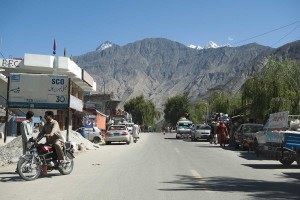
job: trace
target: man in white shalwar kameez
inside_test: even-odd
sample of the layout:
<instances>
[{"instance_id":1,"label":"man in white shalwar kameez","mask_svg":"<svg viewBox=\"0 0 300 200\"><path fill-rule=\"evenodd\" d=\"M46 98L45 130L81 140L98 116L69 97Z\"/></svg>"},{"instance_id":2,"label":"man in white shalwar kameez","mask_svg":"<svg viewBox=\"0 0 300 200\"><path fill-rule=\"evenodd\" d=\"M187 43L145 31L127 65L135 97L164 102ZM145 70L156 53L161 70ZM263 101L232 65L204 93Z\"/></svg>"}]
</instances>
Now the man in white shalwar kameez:
<instances>
[{"instance_id":1,"label":"man in white shalwar kameez","mask_svg":"<svg viewBox=\"0 0 300 200\"><path fill-rule=\"evenodd\" d=\"M139 138L139 126L136 124L134 124L132 130L132 134L134 138Z\"/></svg>"}]
</instances>

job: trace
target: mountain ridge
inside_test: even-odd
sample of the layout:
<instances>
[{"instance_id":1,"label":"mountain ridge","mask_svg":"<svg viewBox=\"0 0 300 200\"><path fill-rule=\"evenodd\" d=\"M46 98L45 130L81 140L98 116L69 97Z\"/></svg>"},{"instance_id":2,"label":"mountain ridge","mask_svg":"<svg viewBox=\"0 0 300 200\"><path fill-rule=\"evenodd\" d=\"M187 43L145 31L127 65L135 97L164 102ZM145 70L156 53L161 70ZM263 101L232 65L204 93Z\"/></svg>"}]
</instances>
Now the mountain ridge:
<instances>
[{"instance_id":1,"label":"mountain ridge","mask_svg":"<svg viewBox=\"0 0 300 200\"><path fill-rule=\"evenodd\" d=\"M223 47L198 50L190 48L185 45L178 42L163 38L147 38L145 39L136 41L123 46L113 45L109 48L99 51L95 51L74 57L74 61L80 66L88 71L93 77L97 83L97 87L99 92L113 93L115 97L122 101L121 106L128 100L142 94L146 100L150 100L154 102L159 110L162 110L165 101L169 98L177 94L187 93L192 102L196 102L198 98L204 98L208 96L209 91L215 88L221 88L231 93L239 91L247 78L251 77L257 68L264 65L268 56L272 55L277 49L253 43L237 47L231 47L227 46Z\"/></svg>"}]
</instances>

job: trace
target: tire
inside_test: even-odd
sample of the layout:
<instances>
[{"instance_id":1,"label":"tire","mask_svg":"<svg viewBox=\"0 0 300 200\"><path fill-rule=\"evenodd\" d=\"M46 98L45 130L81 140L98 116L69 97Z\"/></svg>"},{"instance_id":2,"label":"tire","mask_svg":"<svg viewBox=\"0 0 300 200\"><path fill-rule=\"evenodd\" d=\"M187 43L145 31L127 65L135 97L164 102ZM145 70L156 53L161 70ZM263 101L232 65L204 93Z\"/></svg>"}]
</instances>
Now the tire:
<instances>
[{"instance_id":1,"label":"tire","mask_svg":"<svg viewBox=\"0 0 300 200\"><path fill-rule=\"evenodd\" d=\"M129 140L129 141L126 142L126 143L128 146L131 142L131 136Z\"/></svg>"},{"instance_id":2,"label":"tire","mask_svg":"<svg viewBox=\"0 0 300 200\"><path fill-rule=\"evenodd\" d=\"M258 148L259 145L257 140L255 137L253 144L253 150L255 153L258 158L259 156L259 146Z\"/></svg>"},{"instance_id":3,"label":"tire","mask_svg":"<svg viewBox=\"0 0 300 200\"><path fill-rule=\"evenodd\" d=\"M285 157L279 160L283 165L287 167L291 165L294 161L295 160L288 157Z\"/></svg>"},{"instance_id":4,"label":"tire","mask_svg":"<svg viewBox=\"0 0 300 200\"><path fill-rule=\"evenodd\" d=\"M20 159L17 164L17 170L19 174L21 177L22 178L27 181L31 181L36 179L40 176L42 168L42 166L40 162L35 158L34 158L33 162L31 165L32 160L30 159Z\"/></svg>"},{"instance_id":5,"label":"tire","mask_svg":"<svg viewBox=\"0 0 300 200\"><path fill-rule=\"evenodd\" d=\"M112 143L110 141L106 141L105 143L106 145L110 145Z\"/></svg>"},{"instance_id":6,"label":"tire","mask_svg":"<svg viewBox=\"0 0 300 200\"><path fill-rule=\"evenodd\" d=\"M298 167L300 167L300 152L298 152L296 156L296 159Z\"/></svg>"},{"instance_id":7,"label":"tire","mask_svg":"<svg viewBox=\"0 0 300 200\"><path fill-rule=\"evenodd\" d=\"M240 146L241 150L244 151L248 150L249 147L247 147L243 144L245 143L243 141L242 144Z\"/></svg>"},{"instance_id":8,"label":"tire","mask_svg":"<svg viewBox=\"0 0 300 200\"><path fill-rule=\"evenodd\" d=\"M59 171L62 175L66 175L70 174L73 170L74 165L73 156L69 153L67 151L66 155L66 158L68 162L60 165L58 169Z\"/></svg>"},{"instance_id":9,"label":"tire","mask_svg":"<svg viewBox=\"0 0 300 200\"><path fill-rule=\"evenodd\" d=\"M94 137L92 141L93 143L97 144L101 142L101 138L99 137Z\"/></svg>"}]
</instances>

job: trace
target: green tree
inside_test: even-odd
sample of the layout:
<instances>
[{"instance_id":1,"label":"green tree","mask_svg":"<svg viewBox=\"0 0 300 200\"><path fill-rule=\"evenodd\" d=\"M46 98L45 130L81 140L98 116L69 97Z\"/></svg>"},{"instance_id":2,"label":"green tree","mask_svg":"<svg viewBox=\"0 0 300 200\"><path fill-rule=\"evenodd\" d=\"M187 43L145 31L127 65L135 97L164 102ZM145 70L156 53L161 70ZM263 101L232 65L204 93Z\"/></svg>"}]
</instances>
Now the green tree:
<instances>
[{"instance_id":1,"label":"green tree","mask_svg":"<svg viewBox=\"0 0 300 200\"><path fill-rule=\"evenodd\" d=\"M160 118L160 114L155 107L156 106L152 103L154 102L146 101L144 100L144 96L142 95L132 99L125 103L124 108L125 111L131 113L134 122L141 125L153 125L155 119L159 119Z\"/></svg>"},{"instance_id":2,"label":"green tree","mask_svg":"<svg viewBox=\"0 0 300 200\"><path fill-rule=\"evenodd\" d=\"M187 112L190 112L191 114L192 106L186 93L183 95L177 95L173 97L169 98L165 104L164 115L164 117L167 123L168 123L172 126L175 126L180 117L185 116L183 115Z\"/></svg>"},{"instance_id":3,"label":"green tree","mask_svg":"<svg viewBox=\"0 0 300 200\"><path fill-rule=\"evenodd\" d=\"M229 105L230 107L230 96L225 91L215 90L209 96L209 104L212 111L220 113L228 113L229 109L230 111Z\"/></svg>"},{"instance_id":4,"label":"green tree","mask_svg":"<svg viewBox=\"0 0 300 200\"><path fill-rule=\"evenodd\" d=\"M202 100L199 101L195 104L194 109L190 110L190 113L192 117L193 121L193 123L197 124L200 123L204 123L206 119L206 116L209 111L209 106L207 102Z\"/></svg>"},{"instance_id":5,"label":"green tree","mask_svg":"<svg viewBox=\"0 0 300 200\"><path fill-rule=\"evenodd\" d=\"M290 114L299 114L299 108L300 94L299 90L300 82L300 78L298 75L300 72L299 62L288 60L281 61L270 58L266 67L261 73L257 72L252 78L246 81L244 88L242 92L243 106L248 108L249 115L256 119L260 121L265 121L269 114L275 112L286 111L286 110L290 111Z\"/></svg>"}]
</instances>

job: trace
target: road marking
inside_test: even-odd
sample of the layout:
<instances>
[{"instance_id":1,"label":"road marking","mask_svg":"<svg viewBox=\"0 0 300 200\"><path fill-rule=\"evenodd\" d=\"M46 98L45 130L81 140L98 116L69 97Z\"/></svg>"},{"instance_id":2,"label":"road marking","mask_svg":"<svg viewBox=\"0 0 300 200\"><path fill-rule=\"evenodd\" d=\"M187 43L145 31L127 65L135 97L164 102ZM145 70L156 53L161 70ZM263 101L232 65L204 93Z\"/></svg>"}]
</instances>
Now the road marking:
<instances>
[{"instance_id":1,"label":"road marking","mask_svg":"<svg viewBox=\"0 0 300 200\"><path fill-rule=\"evenodd\" d=\"M192 175L193 175L199 184L201 184L205 192L213 192L207 187L206 182L207 181L203 180L203 177L195 170L190 170Z\"/></svg>"},{"instance_id":2,"label":"road marking","mask_svg":"<svg viewBox=\"0 0 300 200\"><path fill-rule=\"evenodd\" d=\"M175 147L176 148L174 148L176 153L180 153L179 149Z\"/></svg>"}]
</instances>

